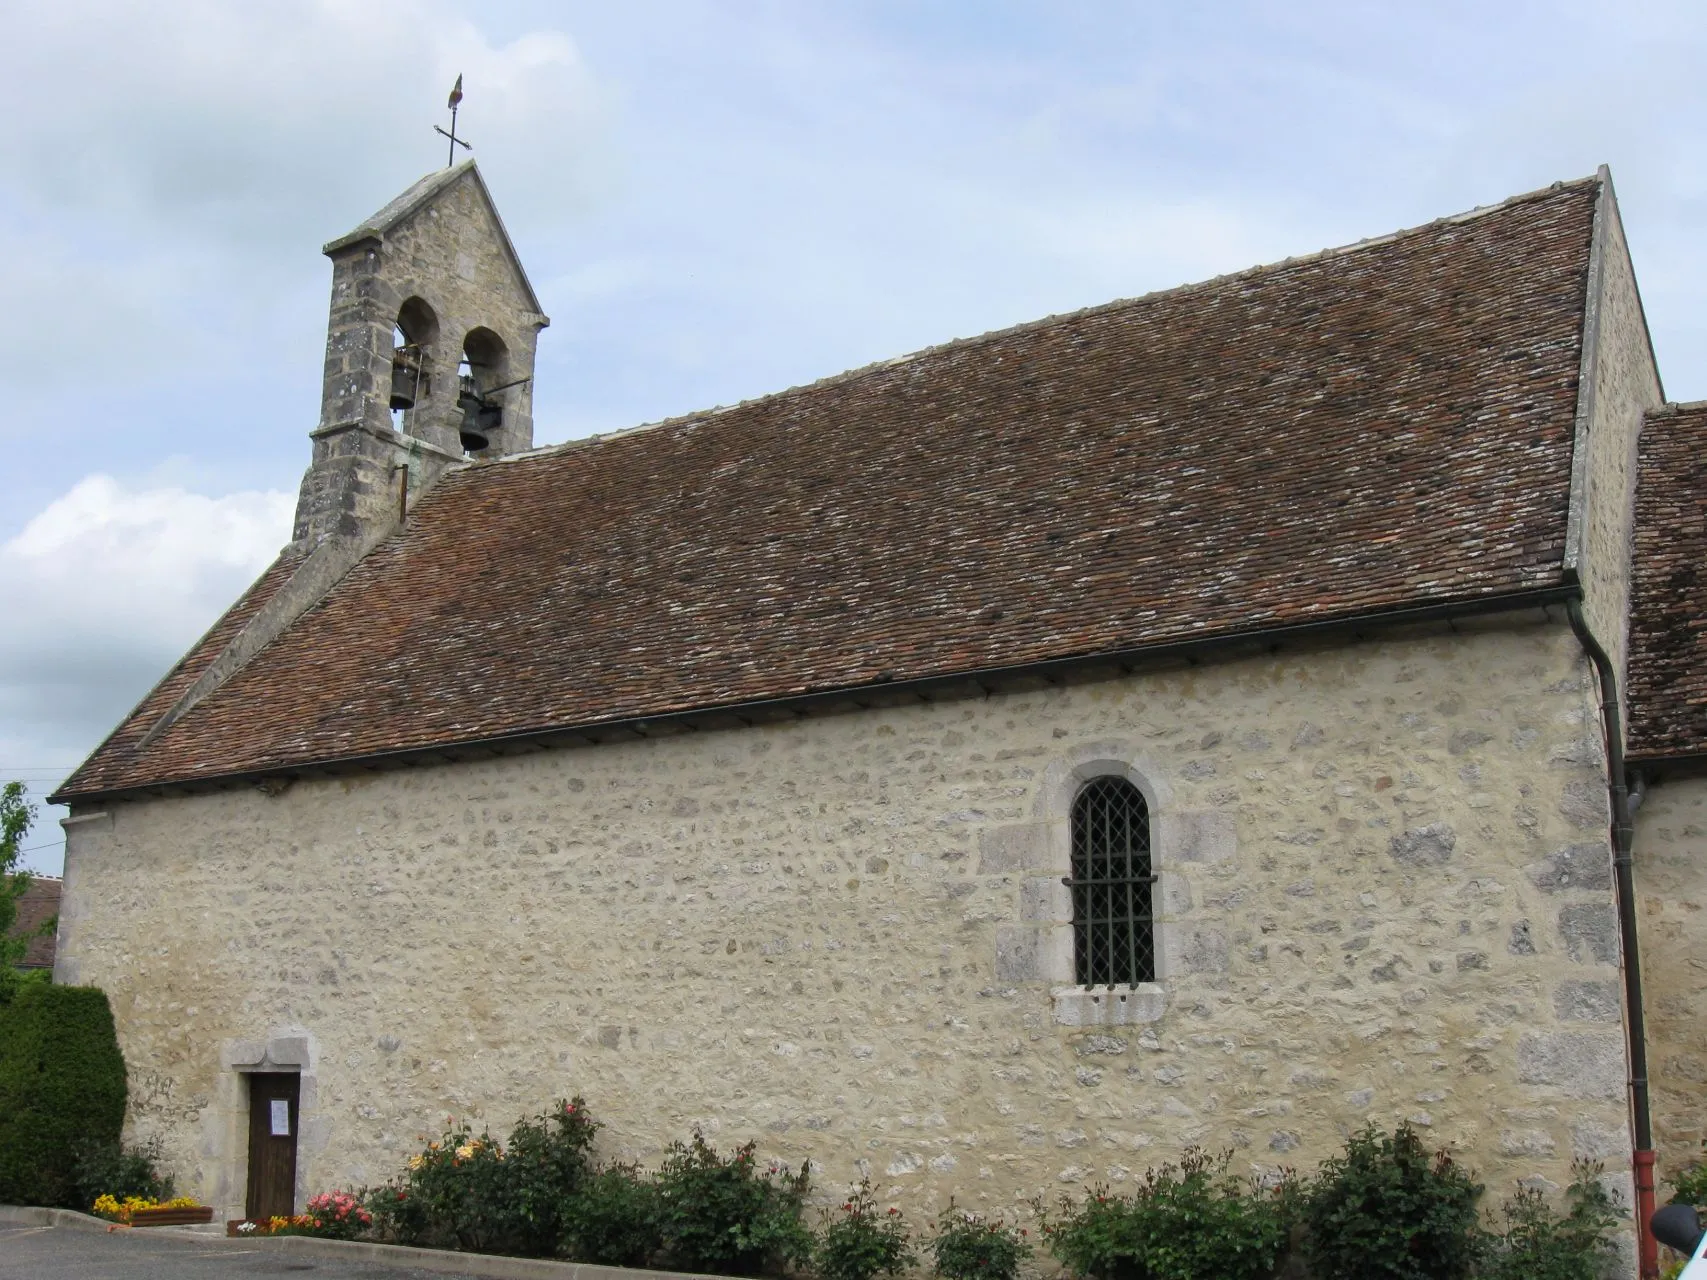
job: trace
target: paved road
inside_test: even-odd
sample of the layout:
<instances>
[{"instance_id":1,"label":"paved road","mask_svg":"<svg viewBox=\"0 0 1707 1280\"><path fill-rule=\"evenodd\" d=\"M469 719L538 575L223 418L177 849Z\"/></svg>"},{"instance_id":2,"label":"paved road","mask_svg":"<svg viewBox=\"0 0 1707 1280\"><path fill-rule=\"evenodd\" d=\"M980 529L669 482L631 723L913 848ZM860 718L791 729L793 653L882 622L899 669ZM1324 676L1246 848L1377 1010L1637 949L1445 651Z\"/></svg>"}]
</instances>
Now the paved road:
<instances>
[{"instance_id":1,"label":"paved road","mask_svg":"<svg viewBox=\"0 0 1707 1280\"><path fill-rule=\"evenodd\" d=\"M347 1263L282 1254L244 1241L213 1237L203 1240L167 1237L152 1231L99 1232L73 1229L0 1224L0 1279L9 1280L258 1280L263 1277L301 1276L308 1280L478 1280L466 1273L448 1274L362 1262Z\"/></svg>"}]
</instances>

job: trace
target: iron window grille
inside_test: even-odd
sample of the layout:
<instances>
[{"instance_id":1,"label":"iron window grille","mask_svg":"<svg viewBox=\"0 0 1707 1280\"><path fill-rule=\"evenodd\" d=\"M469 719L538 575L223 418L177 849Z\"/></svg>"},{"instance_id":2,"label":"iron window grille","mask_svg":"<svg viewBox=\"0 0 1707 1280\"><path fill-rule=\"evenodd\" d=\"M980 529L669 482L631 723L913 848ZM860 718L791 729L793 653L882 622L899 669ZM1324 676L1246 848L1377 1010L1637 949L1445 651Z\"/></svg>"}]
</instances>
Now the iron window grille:
<instances>
[{"instance_id":1,"label":"iron window grille","mask_svg":"<svg viewBox=\"0 0 1707 1280\"><path fill-rule=\"evenodd\" d=\"M1081 986L1126 985L1155 981L1153 887L1157 879L1152 869L1150 824L1147 804L1141 792L1125 778L1101 777L1088 781L1075 798L1071 813L1072 875L1062 878L1072 894L1076 982Z\"/></svg>"}]
</instances>

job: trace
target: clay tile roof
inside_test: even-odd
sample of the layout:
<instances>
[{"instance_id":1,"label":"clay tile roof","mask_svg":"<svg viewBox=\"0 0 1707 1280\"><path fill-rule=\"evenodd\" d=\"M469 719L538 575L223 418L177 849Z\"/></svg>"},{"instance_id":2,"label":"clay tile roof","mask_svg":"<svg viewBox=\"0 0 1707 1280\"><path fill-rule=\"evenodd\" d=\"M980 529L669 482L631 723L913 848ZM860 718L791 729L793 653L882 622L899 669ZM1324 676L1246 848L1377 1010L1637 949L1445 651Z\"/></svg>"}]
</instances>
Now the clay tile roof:
<instances>
[{"instance_id":1,"label":"clay tile roof","mask_svg":"<svg viewBox=\"0 0 1707 1280\"><path fill-rule=\"evenodd\" d=\"M1633 760L1707 754L1707 403L1668 407L1647 415L1638 447L1638 478L1635 503L1627 696L1629 720L1628 755Z\"/></svg>"},{"instance_id":2,"label":"clay tile roof","mask_svg":"<svg viewBox=\"0 0 1707 1280\"><path fill-rule=\"evenodd\" d=\"M124 720L65 785L63 790L84 777L113 773L135 758L136 744L215 659L243 627L290 578L305 556L287 550L268 568Z\"/></svg>"},{"instance_id":3,"label":"clay tile roof","mask_svg":"<svg viewBox=\"0 0 1707 1280\"><path fill-rule=\"evenodd\" d=\"M208 778L1211 637L1418 604L1480 598L1560 584L1595 182L1583 180L1366 244L964 340L738 406L448 473L408 522L237 675L138 753L115 739L63 787L61 797Z\"/></svg>"},{"instance_id":4,"label":"clay tile roof","mask_svg":"<svg viewBox=\"0 0 1707 1280\"><path fill-rule=\"evenodd\" d=\"M10 932L13 936L32 935L46 922L58 915L62 882L59 878L32 874L29 886L17 904L17 916ZM20 965L24 968L52 968L55 956L55 935L49 932L43 935L32 936Z\"/></svg>"}]
</instances>

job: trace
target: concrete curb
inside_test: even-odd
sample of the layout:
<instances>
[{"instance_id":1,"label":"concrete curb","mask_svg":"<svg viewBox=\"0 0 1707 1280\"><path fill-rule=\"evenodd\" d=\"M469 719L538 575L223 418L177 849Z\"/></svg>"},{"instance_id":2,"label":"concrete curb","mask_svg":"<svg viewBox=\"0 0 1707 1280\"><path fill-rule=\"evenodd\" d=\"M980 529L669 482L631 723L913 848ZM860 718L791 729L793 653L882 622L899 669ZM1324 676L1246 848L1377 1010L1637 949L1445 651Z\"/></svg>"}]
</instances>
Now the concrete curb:
<instances>
[{"instance_id":1,"label":"concrete curb","mask_svg":"<svg viewBox=\"0 0 1707 1280\"><path fill-rule=\"evenodd\" d=\"M248 1243L268 1245L283 1253L375 1262L436 1272L469 1274L506 1280L728 1280L685 1273L636 1270L591 1264L419 1248L363 1242L345 1242L302 1236L252 1238Z\"/></svg>"},{"instance_id":2,"label":"concrete curb","mask_svg":"<svg viewBox=\"0 0 1707 1280\"><path fill-rule=\"evenodd\" d=\"M113 1224L92 1216L69 1210L41 1207L0 1205L0 1224L7 1224L104 1231Z\"/></svg>"},{"instance_id":3,"label":"concrete curb","mask_svg":"<svg viewBox=\"0 0 1707 1280\"><path fill-rule=\"evenodd\" d=\"M337 1241L305 1236L247 1237L233 1238L193 1228L154 1227L142 1229L149 1238L162 1236L205 1244L242 1244L245 1248L262 1247L276 1252L350 1261L366 1261L433 1272L491 1277L495 1280L728 1280L696 1274L628 1269L584 1263L564 1262L361 1242ZM114 1225L102 1219L70 1210L0 1205L0 1223L105 1232Z\"/></svg>"},{"instance_id":4,"label":"concrete curb","mask_svg":"<svg viewBox=\"0 0 1707 1280\"><path fill-rule=\"evenodd\" d=\"M44 1226L77 1230L106 1232L118 1230L118 1225L105 1219L75 1211L45 1207L0 1205L0 1224ZM162 1235L172 1238L190 1238L205 1241L226 1239L222 1225L208 1224L144 1228L150 1235Z\"/></svg>"}]
</instances>

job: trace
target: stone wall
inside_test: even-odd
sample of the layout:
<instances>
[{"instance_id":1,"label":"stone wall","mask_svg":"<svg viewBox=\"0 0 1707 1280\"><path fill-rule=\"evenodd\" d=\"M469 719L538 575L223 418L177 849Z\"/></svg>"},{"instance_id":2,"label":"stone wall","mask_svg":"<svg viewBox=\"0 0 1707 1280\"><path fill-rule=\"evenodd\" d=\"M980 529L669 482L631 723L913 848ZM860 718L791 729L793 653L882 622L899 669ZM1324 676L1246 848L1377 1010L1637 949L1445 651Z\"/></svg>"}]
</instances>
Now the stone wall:
<instances>
[{"instance_id":1,"label":"stone wall","mask_svg":"<svg viewBox=\"0 0 1707 1280\"><path fill-rule=\"evenodd\" d=\"M412 503L426 492L450 463L461 460L458 365L472 332L495 333L506 354L501 362L472 371L480 385L502 408L502 425L481 457L498 457L532 448L532 372L539 331L547 323L514 259L504 230L476 172L470 167L451 179L410 215L380 233L344 239L329 246L333 272L320 425L312 432L314 455L301 487L292 539L306 548L333 534L357 539L392 516L401 502L399 471L407 471L407 500ZM389 406L395 329L407 307L415 318L410 339L424 350L425 374L415 388L418 398L396 431Z\"/></svg>"},{"instance_id":2,"label":"stone wall","mask_svg":"<svg viewBox=\"0 0 1707 1280\"><path fill-rule=\"evenodd\" d=\"M1706 1156L1701 1143L1707 1138L1707 921L1702 914L1707 902L1707 778L1695 777L1670 780L1650 789L1636 815L1634 847L1636 884L1640 915L1641 960L1648 1030L1651 1108L1661 1176Z\"/></svg>"},{"instance_id":3,"label":"stone wall","mask_svg":"<svg viewBox=\"0 0 1707 1280\"><path fill-rule=\"evenodd\" d=\"M1593 351L1583 366L1588 383L1580 404L1578 481L1586 490L1578 535L1582 549L1577 561L1584 589L1584 616L1617 665L1621 700L1627 655L1632 519L1636 473L1636 446L1644 414L1664 402L1634 271L1609 177L1603 187L1597 218L1599 299L1591 301Z\"/></svg>"},{"instance_id":4,"label":"stone wall","mask_svg":"<svg viewBox=\"0 0 1707 1280\"><path fill-rule=\"evenodd\" d=\"M457 366L469 334L478 328L494 332L508 350L506 365L474 373L486 390L532 376L539 331L547 323L511 256L507 237L472 168L413 216L386 233L379 275L391 301L384 328L385 373L389 377L393 321L404 301L413 296L429 304L437 318L437 337L427 346L432 368L429 392L404 417L404 431L443 449L461 452L457 431L463 414L457 406ZM504 410L503 426L487 454L494 457L532 448L532 384L524 381L498 394Z\"/></svg>"},{"instance_id":5,"label":"stone wall","mask_svg":"<svg viewBox=\"0 0 1707 1280\"><path fill-rule=\"evenodd\" d=\"M302 1192L383 1179L449 1114L504 1128L558 1096L581 1090L604 1121L603 1153L649 1161L697 1124L724 1145L755 1136L767 1156L816 1159L831 1190L869 1171L880 1193L923 1212L953 1194L967 1207L1003 1207L1100 1179L1120 1184L1192 1144L1234 1149L1238 1168L1311 1167L1362 1122L1410 1120L1464 1155L1499 1196L1521 1175L1566 1182L1573 1153L1601 1158L1627 1186L1629 1147L1602 758L1589 670L1566 626L1538 618L997 695L437 767L120 805L71 819L59 976L109 991L134 1082L132 1131L162 1137L181 1188L234 1215L243 1208L243 1068L293 1062L303 1070ZM1073 778L1106 767L1138 779L1154 806L1160 849L1163 961L1155 990L1097 1013L1062 973L1055 935Z\"/></svg>"}]
</instances>

